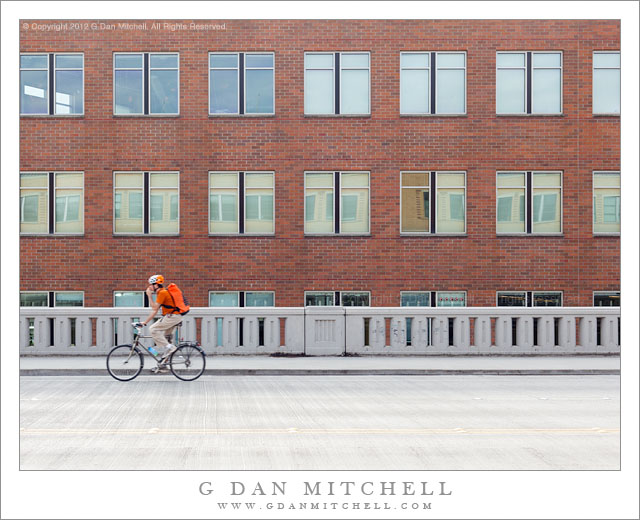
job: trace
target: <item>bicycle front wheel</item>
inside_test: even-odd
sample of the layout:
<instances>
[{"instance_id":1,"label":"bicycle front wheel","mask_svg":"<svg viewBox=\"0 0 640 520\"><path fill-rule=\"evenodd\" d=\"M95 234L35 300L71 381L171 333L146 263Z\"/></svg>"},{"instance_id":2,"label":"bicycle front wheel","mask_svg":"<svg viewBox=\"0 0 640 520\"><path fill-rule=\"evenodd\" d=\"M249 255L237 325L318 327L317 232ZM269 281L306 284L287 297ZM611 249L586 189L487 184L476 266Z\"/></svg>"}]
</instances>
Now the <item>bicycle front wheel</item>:
<instances>
[{"instance_id":1,"label":"bicycle front wheel","mask_svg":"<svg viewBox=\"0 0 640 520\"><path fill-rule=\"evenodd\" d=\"M169 364L171 372L179 379L186 381L192 381L201 376L204 372L206 364L206 359L204 351L200 347L193 345L181 345L170 357Z\"/></svg>"},{"instance_id":2,"label":"bicycle front wheel","mask_svg":"<svg viewBox=\"0 0 640 520\"><path fill-rule=\"evenodd\" d=\"M113 348L108 354L106 363L109 374L117 380L122 381L130 381L139 375L142 370L144 361L142 352L137 348L129 344L127 345L120 345Z\"/></svg>"}]
</instances>

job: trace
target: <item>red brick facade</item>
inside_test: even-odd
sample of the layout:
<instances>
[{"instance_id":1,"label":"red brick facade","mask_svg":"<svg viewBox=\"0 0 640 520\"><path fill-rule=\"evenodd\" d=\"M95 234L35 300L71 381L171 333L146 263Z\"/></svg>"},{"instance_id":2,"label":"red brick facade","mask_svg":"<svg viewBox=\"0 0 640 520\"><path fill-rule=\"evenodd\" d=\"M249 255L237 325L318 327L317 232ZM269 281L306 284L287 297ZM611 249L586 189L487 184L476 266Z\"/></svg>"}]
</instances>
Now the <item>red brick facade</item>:
<instances>
[{"instance_id":1,"label":"red brick facade","mask_svg":"<svg viewBox=\"0 0 640 520\"><path fill-rule=\"evenodd\" d=\"M114 290L142 290L149 275L159 272L182 287L194 306L208 306L208 291L274 291L277 306L302 306L305 291L370 291L373 306L398 306L401 291L467 291L468 306L494 306L498 290L562 290L564 306L592 305L592 292L620 290L620 237L592 235L592 171L620 169L620 117L592 115L592 51L621 49L619 21L226 21L224 31L123 30L21 31L20 52L84 52L84 117L28 116L20 119L20 171L84 171L84 236L21 236L21 291L85 291L85 306L112 306ZM496 172L500 170L554 170L563 171L562 236L496 237ZM122 237L113 235L113 175L113 171L180 171L180 235L176 237ZM275 171L275 235L221 237L208 235L208 172L212 170ZM400 51L467 51L466 116L399 116L399 55ZM467 172L466 231L465 236L400 236L400 172L408 170L454 170ZM275 116L208 116L208 51L269 51L275 53ZM118 117L113 115L113 52L180 52L180 115L176 117ZM371 115L364 117L304 115L304 51L370 51ZM562 50L562 116L496 116L496 51ZM304 235L304 171L370 171L370 236L313 237Z\"/></svg>"}]
</instances>

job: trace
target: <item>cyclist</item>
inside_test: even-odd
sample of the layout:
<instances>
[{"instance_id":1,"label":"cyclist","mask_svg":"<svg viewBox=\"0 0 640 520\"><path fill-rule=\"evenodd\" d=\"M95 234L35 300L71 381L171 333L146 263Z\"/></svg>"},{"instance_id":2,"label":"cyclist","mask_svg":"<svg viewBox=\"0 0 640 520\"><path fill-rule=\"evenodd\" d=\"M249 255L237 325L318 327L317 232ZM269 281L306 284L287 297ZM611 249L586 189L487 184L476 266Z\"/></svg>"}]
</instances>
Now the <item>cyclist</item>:
<instances>
[{"instance_id":1,"label":"cyclist","mask_svg":"<svg viewBox=\"0 0 640 520\"><path fill-rule=\"evenodd\" d=\"M145 325L151 321L162 306L162 318L150 326L149 330L161 356L160 363L164 364L172 353L176 351L177 347L168 341L168 338L175 327L182 322L183 317L173 305L173 300L168 290L164 288L164 279L163 275L159 274L150 277L148 281L149 285L146 290L152 310L149 316L140 325ZM152 299L153 293L157 293L155 303Z\"/></svg>"}]
</instances>

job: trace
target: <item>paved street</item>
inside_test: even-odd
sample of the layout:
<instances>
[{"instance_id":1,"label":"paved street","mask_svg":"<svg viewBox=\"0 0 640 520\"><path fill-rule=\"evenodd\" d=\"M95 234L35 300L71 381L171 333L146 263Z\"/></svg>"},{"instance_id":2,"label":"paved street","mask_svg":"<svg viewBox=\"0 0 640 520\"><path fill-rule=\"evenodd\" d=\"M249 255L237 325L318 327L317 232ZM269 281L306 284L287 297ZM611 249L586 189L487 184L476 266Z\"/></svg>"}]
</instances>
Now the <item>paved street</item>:
<instances>
[{"instance_id":1,"label":"paved street","mask_svg":"<svg viewBox=\"0 0 640 520\"><path fill-rule=\"evenodd\" d=\"M21 470L223 469L227 470L298 469L508 470L585 470L620 469L619 377L606 375L568 376L207 376L187 384L169 376L145 376L125 384L103 376L40 376L20 377Z\"/></svg>"}]
</instances>

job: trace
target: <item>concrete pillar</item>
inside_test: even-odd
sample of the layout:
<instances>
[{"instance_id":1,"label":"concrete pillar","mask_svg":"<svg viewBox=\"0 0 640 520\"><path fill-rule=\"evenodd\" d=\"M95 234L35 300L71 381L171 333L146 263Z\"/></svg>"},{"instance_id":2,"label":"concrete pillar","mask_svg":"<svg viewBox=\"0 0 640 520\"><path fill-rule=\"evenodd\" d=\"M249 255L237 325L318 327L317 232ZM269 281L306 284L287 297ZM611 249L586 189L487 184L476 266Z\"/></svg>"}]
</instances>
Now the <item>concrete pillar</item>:
<instances>
[{"instance_id":1,"label":"concrete pillar","mask_svg":"<svg viewBox=\"0 0 640 520\"><path fill-rule=\"evenodd\" d=\"M201 324L201 344L205 352L212 352L217 346L217 318L212 316L202 317Z\"/></svg>"},{"instance_id":2,"label":"concrete pillar","mask_svg":"<svg viewBox=\"0 0 640 520\"><path fill-rule=\"evenodd\" d=\"M491 318L488 316L480 316L475 318L474 331L474 341L475 345L481 352L488 351L491 347L491 340L492 336L491 331Z\"/></svg>"},{"instance_id":3,"label":"concrete pillar","mask_svg":"<svg viewBox=\"0 0 640 520\"><path fill-rule=\"evenodd\" d=\"M403 317L395 317L390 320L391 322L390 341L392 349L396 351L401 350L406 350L407 346L406 341L406 319Z\"/></svg>"},{"instance_id":4,"label":"concrete pillar","mask_svg":"<svg viewBox=\"0 0 640 520\"><path fill-rule=\"evenodd\" d=\"M454 326L453 335L454 347L462 353L468 353L470 349L470 319L466 316L454 317Z\"/></svg>"},{"instance_id":5,"label":"concrete pillar","mask_svg":"<svg viewBox=\"0 0 640 520\"><path fill-rule=\"evenodd\" d=\"M439 352L446 352L449 348L449 324L448 317L444 316L437 316L433 318L433 327L432 331L433 343L435 350Z\"/></svg>"},{"instance_id":6,"label":"concrete pillar","mask_svg":"<svg viewBox=\"0 0 640 520\"><path fill-rule=\"evenodd\" d=\"M183 319L180 330L180 338L178 338L178 341L196 341L197 337L197 332L196 321L195 317L191 317L187 315Z\"/></svg>"},{"instance_id":7,"label":"concrete pillar","mask_svg":"<svg viewBox=\"0 0 640 520\"><path fill-rule=\"evenodd\" d=\"M386 345L386 325L384 317L378 316L374 316L370 319L369 340L369 346L374 350L379 351L383 350Z\"/></svg>"},{"instance_id":8,"label":"concrete pillar","mask_svg":"<svg viewBox=\"0 0 640 520\"><path fill-rule=\"evenodd\" d=\"M49 349L51 345L50 328L50 322L48 318L44 317L35 317L34 320L34 345L36 349L41 351L45 349Z\"/></svg>"},{"instance_id":9,"label":"concrete pillar","mask_svg":"<svg viewBox=\"0 0 640 520\"><path fill-rule=\"evenodd\" d=\"M71 325L70 318L65 316L61 317L59 316L54 319L54 334L53 349L58 353L66 353L69 349L71 341Z\"/></svg>"},{"instance_id":10,"label":"concrete pillar","mask_svg":"<svg viewBox=\"0 0 640 520\"><path fill-rule=\"evenodd\" d=\"M430 318L422 316L416 316L413 320L411 328L411 342L415 351L422 352L429 348L428 346L429 342L428 329L428 321Z\"/></svg>"},{"instance_id":11,"label":"concrete pillar","mask_svg":"<svg viewBox=\"0 0 640 520\"><path fill-rule=\"evenodd\" d=\"M614 350L619 344L617 320L617 317L607 316L601 319L601 346L608 350Z\"/></svg>"},{"instance_id":12,"label":"concrete pillar","mask_svg":"<svg viewBox=\"0 0 640 520\"><path fill-rule=\"evenodd\" d=\"M351 352L361 349L364 341L361 316L348 316L345 321L345 315L343 309L313 308L306 308L304 332L305 342L304 347L306 355L342 355L345 350L345 327L348 332L348 339L347 350Z\"/></svg>"},{"instance_id":13,"label":"concrete pillar","mask_svg":"<svg viewBox=\"0 0 640 520\"><path fill-rule=\"evenodd\" d=\"M529 352L533 351L534 329L533 331L534 324L532 316L522 316L517 318L516 331L516 343L519 350Z\"/></svg>"},{"instance_id":14,"label":"concrete pillar","mask_svg":"<svg viewBox=\"0 0 640 520\"><path fill-rule=\"evenodd\" d=\"M126 316L124 317L118 317L117 329L118 343L121 344L131 344L133 340L133 327L131 326L134 321L131 317ZM142 333L145 335L150 335L149 329L149 325L143 329ZM148 340L145 344L150 346L152 344L152 340Z\"/></svg>"},{"instance_id":15,"label":"concrete pillar","mask_svg":"<svg viewBox=\"0 0 640 520\"><path fill-rule=\"evenodd\" d=\"M496 318L495 328L496 326L495 334L496 346L500 352L508 353L513 350L512 348L513 344L512 331L512 317L501 317Z\"/></svg>"},{"instance_id":16,"label":"concrete pillar","mask_svg":"<svg viewBox=\"0 0 640 520\"><path fill-rule=\"evenodd\" d=\"M576 349L576 332L575 317L564 317L559 318L558 331L558 345L563 353L573 353Z\"/></svg>"},{"instance_id":17,"label":"concrete pillar","mask_svg":"<svg viewBox=\"0 0 640 520\"><path fill-rule=\"evenodd\" d=\"M234 317L224 317L222 321L222 344L227 354L236 350L239 346L238 330L239 326L238 317L232 316Z\"/></svg>"},{"instance_id":18,"label":"concrete pillar","mask_svg":"<svg viewBox=\"0 0 640 520\"><path fill-rule=\"evenodd\" d=\"M255 352L259 344L258 318L254 316L249 316L247 317L237 319L242 320L243 328L243 342L242 347L251 351Z\"/></svg>"},{"instance_id":19,"label":"concrete pillar","mask_svg":"<svg viewBox=\"0 0 640 520\"><path fill-rule=\"evenodd\" d=\"M96 347L99 352L106 353L113 347L113 321L111 317L103 316L98 316L96 323Z\"/></svg>"},{"instance_id":20,"label":"concrete pillar","mask_svg":"<svg viewBox=\"0 0 640 520\"><path fill-rule=\"evenodd\" d=\"M597 347L597 318L594 316L583 316L580 321L580 347L586 351L590 351L595 352Z\"/></svg>"},{"instance_id":21,"label":"concrete pillar","mask_svg":"<svg viewBox=\"0 0 640 520\"><path fill-rule=\"evenodd\" d=\"M75 332L75 344L78 349L87 350L91 348L92 338L92 328L91 319L88 317L80 317L76 319Z\"/></svg>"},{"instance_id":22,"label":"concrete pillar","mask_svg":"<svg viewBox=\"0 0 640 520\"><path fill-rule=\"evenodd\" d=\"M538 347L542 350L551 350L555 347L554 318L549 316L543 316L538 319Z\"/></svg>"},{"instance_id":23,"label":"concrete pillar","mask_svg":"<svg viewBox=\"0 0 640 520\"><path fill-rule=\"evenodd\" d=\"M266 317L264 323L264 347L271 352L277 352L280 347L280 319L273 317Z\"/></svg>"},{"instance_id":24,"label":"concrete pillar","mask_svg":"<svg viewBox=\"0 0 640 520\"><path fill-rule=\"evenodd\" d=\"M19 317L19 347L20 351L27 351L33 348L29 346L30 341L30 337L29 322L30 318L26 317Z\"/></svg>"},{"instance_id":25,"label":"concrete pillar","mask_svg":"<svg viewBox=\"0 0 640 520\"><path fill-rule=\"evenodd\" d=\"M291 353L303 354L305 345L304 344L305 324L303 315L286 316L285 323L285 351Z\"/></svg>"}]
</instances>

